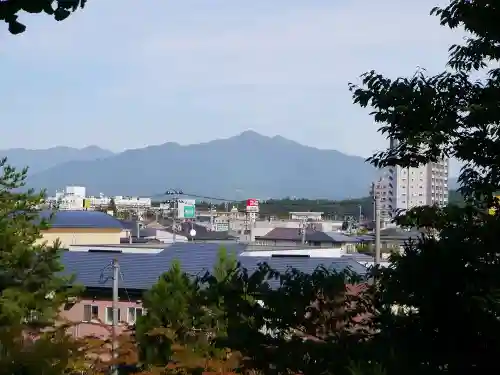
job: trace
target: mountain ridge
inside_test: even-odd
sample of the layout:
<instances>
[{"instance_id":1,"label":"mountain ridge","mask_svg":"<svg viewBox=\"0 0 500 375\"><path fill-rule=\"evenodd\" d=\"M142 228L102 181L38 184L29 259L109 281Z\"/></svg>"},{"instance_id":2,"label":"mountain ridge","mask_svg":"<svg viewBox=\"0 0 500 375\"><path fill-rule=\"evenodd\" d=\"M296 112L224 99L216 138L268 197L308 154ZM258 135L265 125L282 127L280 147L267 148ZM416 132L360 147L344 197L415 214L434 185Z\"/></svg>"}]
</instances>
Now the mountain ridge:
<instances>
[{"instance_id":1,"label":"mountain ridge","mask_svg":"<svg viewBox=\"0 0 500 375\"><path fill-rule=\"evenodd\" d=\"M247 197L270 198L289 196L319 198L342 198L365 196L377 171L361 157L347 155L335 150L323 150L303 145L280 136L268 137L252 131L247 131L233 137L196 144L184 145L172 142L128 150L97 159L69 160L29 176L28 185L35 188L47 188L49 193L68 185L83 185L92 194L103 193L111 195L153 195L172 188L179 188L194 194L232 199L243 199Z\"/></svg>"},{"instance_id":2,"label":"mountain ridge","mask_svg":"<svg viewBox=\"0 0 500 375\"><path fill-rule=\"evenodd\" d=\"M44 149L38 149L16 148L0 150L0 157L7 157L9 163L17 168L23 168L28 166L30 175L38 173L69 161L78 160L95 160L114 155L113 152L94 145L78 148L64 146L57 146Z\"/></svg>"}]
</instances>

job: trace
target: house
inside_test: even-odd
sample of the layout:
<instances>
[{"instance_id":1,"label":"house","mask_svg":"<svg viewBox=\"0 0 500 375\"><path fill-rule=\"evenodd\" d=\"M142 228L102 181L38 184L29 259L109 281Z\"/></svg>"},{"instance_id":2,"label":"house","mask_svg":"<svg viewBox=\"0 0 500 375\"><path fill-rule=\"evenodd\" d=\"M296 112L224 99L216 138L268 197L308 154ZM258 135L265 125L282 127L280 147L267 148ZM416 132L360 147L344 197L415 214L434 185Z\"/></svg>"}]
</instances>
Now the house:
<instances>
[{"instance_id":1,"label":"house","mask_svg":"<svg viewBox=\"0 0 500 375\"><path fill-rule=\"evenodd\" d=\"M82 252L65 252L62 256L62 262L65 267L65 273L75 275L77 283L86 287L81 299L65 306L62 312L63 317L75 323L71 333L78 337L92 335L107 337L112 317L112 263L115 258L118 263L120 272L119 287L119 330L125 330L129 324L134 324L136 317L144 313L141 300L143 293L154 285L162 274L167 271L174 260L178 261L184 271L193 276L200 275L212 270L217 261L220 245L216 243L190 243L173 244L157 254L144 253ZM224 246L227 252L235 254L242 266L251 273L263 262L268 263L272 268L283 272L290 268L294 268L309 274L321 265L338 271L349 269L361 275L366 274L366 268L352 259L346 258L280 257L244 257L239 255L245 250L245 245L233 243ZM277 286L280 280L272 280L271 285Z\"/></svg>"},{"instance_id":2,"label":"house","mask_svg":"<svg viewBox=\"0 0 500 375\"><path fill-rule=\"evenodd\" d=\"M128 220L122 220L123 229L121 243L144 243L156 241L164 243L174 243L174 236L172 231L161 225L156 222L153 222L146 224L140 221ZM188 238L179 234L176 234L175 239L176 242L186 242Z\"/></svg>"},{"instance_id":3,"label":"house","mask_svg":"<svg viewBox=\"0 0 500 375\"><path fill-rule=\"evenodd\" d=\"M42 231L42 241L52 244L57 238L61 243L62 248L66 248L70 245L87 244L119 244L121 236L122 228L121 222L112 216L100 211L73 211L68 210L64 211L41 211L39 215L40 219L45 219L49 220L49 228Z\"/></svg>"},{"instance_id":4,"label":"house","mask_svg":"<svg viewBox=\"0 0 500 375\"><path fill-rule=\"evenodd\" d=\"M407 230L402 228L394 227L383 229L380 232L380 237L381 247L382 251L386 253L392 251L401 251L405 242L407 242L410 240L416 241L422 236L423 232L418 230ZM363 242L367 242L374 243L375 237L374 233L369 235L358 236Z\"/></svg>"},{"instance_id":5,"label":"house","mask_svg":"<svg viewBox=\"0 0 500 375\"><path fill-rule=\"evenodd\" d=\"M212 231L203 225L199 225L193 222L181 222L176 233L178 235L185 237L190 241L199 242L236 242L236 237L230 235L228 231ZM191 236L191 231L193 228L196 232L195 236Z\"/></svg>"},{"instance_id":6,"label":"house","mask_svg":"<svg viewBox=\"0 0 500 375\"><path fill-rule=\"evenodd\" d=\"M348 244L359 242L356 238L343 235L337 232L324 232L308 228L305 234L305 242L308 246L317 247L325 247L335 249L343 249ZM273 246L297 246L302 245L302 241L303 237L301 229L291 228L275 228L263 236L255 236L255 242L260 245Z\"/></svg>"}]
</instances>

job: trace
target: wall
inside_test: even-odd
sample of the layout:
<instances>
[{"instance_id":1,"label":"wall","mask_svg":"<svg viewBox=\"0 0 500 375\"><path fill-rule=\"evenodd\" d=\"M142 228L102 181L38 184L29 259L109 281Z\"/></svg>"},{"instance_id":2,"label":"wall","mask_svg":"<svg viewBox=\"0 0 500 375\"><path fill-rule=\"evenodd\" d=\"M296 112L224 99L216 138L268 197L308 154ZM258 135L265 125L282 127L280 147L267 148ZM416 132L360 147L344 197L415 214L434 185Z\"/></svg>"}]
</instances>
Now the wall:
<instances>
[{"instance_id":1,"label":"wall","mask_svg":"<svg viewBox=\"0 0 500 375\"><path fill-rule=\"evenodd\" d=\"M333 258L337 258L341 256L346 253L342 249L336 248L322 248L318 249L312 248L312 249L305 247L301 249L279 250L259 250L255 247L256 248L250 248L246 251L241 254L241 256L271 257L273 255L296 255L294 256L303 255L309 255L310 257Z\"/></svg>"},{"instance_id":2,"label":"wall","mask_svg":"<svg viewBox=\"0 0 500 375\"><path fill-rule=\"evenodd\" d=\"M62 242L62 247L66 248L70 245L95 244L120 244L121 233L120 229L81 228L80 228L52 228L42 232L43 238L40 242L45 241L49 244L52 244L57 238Z\"/></svg>"},{"instance_id":3,"label":"wall","mask_svg":"<svg viewBox=\"0 0 500 375\"><path fill-rule=\"evenodd\" d=\"M289 240L275 240L259 239L255 239L255 245L268 246L285 247L283 248L292 247L303 246L300 240L295 241ZM317 245L314 245L314 243L308 244L307 247L316 248L325 248L340 249L344 248L346 244L342 243L325 242L321 242Z\"/></svg>"},{"instance_id":4,"label":"wall","mask_svg":"<svg viewBox=\"0 0 500 375\"><path fill-rule=\"evenodd\" d=\"M106 308L112 306L111 299L107 300L103 299L99 300L89 299L82 299L82 300L73 305L68 309L63 309L61 313L61 317L77 324L70 328L69 333L75 337L82 337L94 335L98 337L105 338L110 335L111 324L106 318ZM128 308L142 308L141 304L134 301L120 301L119 304L121 322L118 327L117 333L119 334L123 332L128 328L129 324L133 324L135 322L129 320ZM84 306L86 305L97 306L98 312L98 319L93 319L89 322L84 321Z\"/></svg>"}]
</instances>

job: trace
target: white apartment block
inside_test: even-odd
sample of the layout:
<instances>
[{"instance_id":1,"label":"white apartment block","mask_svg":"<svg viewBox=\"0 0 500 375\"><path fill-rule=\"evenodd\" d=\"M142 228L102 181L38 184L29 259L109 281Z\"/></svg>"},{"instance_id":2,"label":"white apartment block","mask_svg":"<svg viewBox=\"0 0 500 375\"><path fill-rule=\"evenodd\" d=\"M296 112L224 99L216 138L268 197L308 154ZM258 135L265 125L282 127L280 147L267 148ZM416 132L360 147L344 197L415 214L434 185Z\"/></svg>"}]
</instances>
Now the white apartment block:
<instances>
[{"instance_id":1,"label":"white apartment block","mask_svg":"<svg viewBox=\"0 0 500 375\"><path fill-rule=\"evenodd\" d=\"M381 212L382 219L387 219L391 217L399 210L407 210L418 206L431 205L445 206L448 202L448 174L449 166L448 159L444 159L436 163L431 163L414 168L390 167L384 169L380 178L375 184L375 193L380 196Z\"/></svg>"}]
</instances>

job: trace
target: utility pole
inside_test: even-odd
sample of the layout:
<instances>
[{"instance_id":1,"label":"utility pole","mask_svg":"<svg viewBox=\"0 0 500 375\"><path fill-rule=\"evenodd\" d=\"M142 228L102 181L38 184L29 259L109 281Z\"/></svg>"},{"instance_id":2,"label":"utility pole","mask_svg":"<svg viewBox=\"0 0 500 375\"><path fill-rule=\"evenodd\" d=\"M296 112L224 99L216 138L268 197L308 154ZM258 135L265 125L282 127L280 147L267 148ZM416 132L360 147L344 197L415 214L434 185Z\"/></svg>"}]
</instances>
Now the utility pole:
<instances>
[{"instance_id":1,"label":"utility pole","mask_svg":"<svg viewBox=\"0 0 500 375\"><path fill-rule=\"evenodd\" d=\"M177 221L178 199L178 195L182 195L184 193L180 190L172 189L170 189L165 192L165 195L170 196L172 196L172 198L167 200L166 203L170 203L173 207L172 212L172 235L173 233L172 242L175 243L176 241L176 231Z\"/></svg>"},{"instance_id":2,"label":"utility pole","mask_svg":"<svg viewBox=\"0 0 500 375\"><path fill-rule=\"evenodd\" d=\"M302 245L305 245L306 243L306 235L307 223L307 219L302 219L301 222L301 241Z\"/></svg>"},{"instance_id":3,"label":"utility pole","mask_svg":"<svg viewBox=\"0 0 500 375\"><path fill-rule=\"evenodd\" d=\"M210 230L213 231L214 231L214 216L213 211L214 211L212 202L210 200L209 204L209 208L210 222Z\"/></svg>"},{"instance_id":4,"label":"utility pole","mask_svg":"<svg viewBox=\"0 0 500 375\"><path fill-rule=\"evenodd\" d=\"M118 308L119 294L118 292L119 288L119 280L120 270L118 260L114 259L112 264L113 274L113 286L112 290L113 292L112 309L113 313L112 326L112 356L114 361L113 366L112 375L118 375L118 368L116 362L118 356L117 349L117 334L118 320L119 306Z\"/></svg>"}]
</instances>

